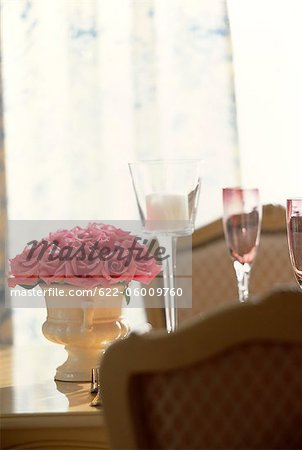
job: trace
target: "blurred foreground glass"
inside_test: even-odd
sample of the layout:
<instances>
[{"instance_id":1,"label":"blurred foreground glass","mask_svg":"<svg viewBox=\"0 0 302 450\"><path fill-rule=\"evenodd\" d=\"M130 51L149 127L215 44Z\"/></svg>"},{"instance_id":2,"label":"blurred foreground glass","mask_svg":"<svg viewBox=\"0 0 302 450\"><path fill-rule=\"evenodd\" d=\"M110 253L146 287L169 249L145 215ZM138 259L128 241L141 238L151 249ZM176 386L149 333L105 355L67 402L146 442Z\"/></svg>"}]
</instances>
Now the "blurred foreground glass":
<instances>
[{"instance_id":1,"label":"blurred foreground glass","mask_svg":"<svg viewBox=\"0 0 302 450\"><path fill-rule=\"evenodd\" d=\"M166 249L165 255L170 256L163 260L163 272L164 288L166 288L165 303L166 326L168 332L173 332L177 327L177 308L175 294L175 262L177 237L193 234L195 224L201 179L201 160L147 160L130 163L129 166L140 215L145 231L156 236L160 245Z\"/></svg>"},{"instance_id":2,"label":"blurred foreground glass","mask_svg":"<svg viewBox=\"0 0 302 450\"><path fill-rule=\"evenodd\" d=\"M238 285L239 298L240 302L246 301L249 296L249 280L252 265L255 259L259 242L262 213L262 207L260 203L259 190L255 189L231 188L223 188L223 220L224 232L227 245L232 258Z\"/></svg>"},{"instance_id":3,"label":"blurred foreground glass","mask_svg":"<svg viewBox=\"0 0 302 450\"><path fill-rule=\"evenodd\" d=\"M287 233L289 250L291 262L297 282L302 290L302 198L297 199L287 199Z\"/></svg>"}]
</instances>

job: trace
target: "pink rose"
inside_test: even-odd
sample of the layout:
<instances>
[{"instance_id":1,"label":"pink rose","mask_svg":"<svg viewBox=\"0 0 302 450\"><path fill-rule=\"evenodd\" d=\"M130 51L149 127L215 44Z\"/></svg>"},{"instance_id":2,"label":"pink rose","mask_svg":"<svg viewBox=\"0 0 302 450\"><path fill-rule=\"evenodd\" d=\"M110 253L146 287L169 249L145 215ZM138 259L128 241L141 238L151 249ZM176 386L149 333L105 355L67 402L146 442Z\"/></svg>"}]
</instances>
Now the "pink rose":
<instances>
[{"instance_id":1,"label":"pink rose","mask_svg":"<svg viewBox=\"0 0 302 450\"><path fill-rule=\"evenodd\" d=\"M132 258L129 264L127 264L126 260L119 260L115 258L104 262L102 273L104 277L102 285L109 286L118 283L124 283L128 284L132 280L133 280L136 268L135 263Z\"/></svg>"},{"instance_id":2,"label":"pink rose","mask_svg":"<svg viewBox=\"0 0 302 450\"><path fill-rule=\"evenodd\" d=\"M18 284L20 285L34 287L38 283L39 277L39 263L36 257L28 259L31 247L25 247L22 253L10 260L10 276L8 280L8 284L10 287L14 287Z\"/></svg>"},{"instance_id":3,"label":"pink rose","mask_svg":"<svg viewBox=\"0 0 302 450\"><path fill-rule=\"evenodd\" d=\"M161 266L157 264L154 258L150 257L153 256L148 254L148 248L144 245L137 243L136 246L137 248L141 249L141 252L139 251L134 252L133 258L135 259L136 271L134 277L135 280L147 285L149 285L154 278L159 274L161 270Z\"/></svg>"},{"instance_id":4,"label":"pink rose","mask_svg":"<svg viewBox=\"0 0 302 450\"><path fill-rule=\"evenodd\" d=\"M137 238L128 232L110 225L92 223L84 228L77 226L69 230L62 229L49 233L48 238L37 242L35 252L31 246L26 246L22 253L10 260L10 269L9 286L14 287L18 284L25 286L32 287L42 281L48 284L62 282L77 286L91 288L97 286L110 286L116 283L128 283L134 279L147 284L160 272L161 266L156 263L155 259L136 261L138 250L142 250L142 254L146 254L148 250L146 246L136 242ZM136 250L132 251L134 243Z\"/></svg>"}]
</instances>

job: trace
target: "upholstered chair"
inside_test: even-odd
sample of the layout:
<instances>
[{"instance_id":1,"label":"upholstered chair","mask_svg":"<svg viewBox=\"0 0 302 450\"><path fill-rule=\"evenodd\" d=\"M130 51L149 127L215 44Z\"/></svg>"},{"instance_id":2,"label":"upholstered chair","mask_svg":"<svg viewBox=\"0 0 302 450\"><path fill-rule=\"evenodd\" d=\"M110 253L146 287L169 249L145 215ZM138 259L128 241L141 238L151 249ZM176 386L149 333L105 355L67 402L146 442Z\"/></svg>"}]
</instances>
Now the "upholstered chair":
<instances>
[{"instance_id":1,"label":"upholstered chair","mask_svg":"<svg viewBox=\"0 0 302 450\"><path fill-rule=\"evenodd\" d=\"M221 308L215 312L189 321L172 334L156 331L142 335L134 335L109 347L101 365L104 409L112 449L302 449L302 293L295 291L281 291L269 295L260 301L237 304Z\"/></svg>"}]
</instances>

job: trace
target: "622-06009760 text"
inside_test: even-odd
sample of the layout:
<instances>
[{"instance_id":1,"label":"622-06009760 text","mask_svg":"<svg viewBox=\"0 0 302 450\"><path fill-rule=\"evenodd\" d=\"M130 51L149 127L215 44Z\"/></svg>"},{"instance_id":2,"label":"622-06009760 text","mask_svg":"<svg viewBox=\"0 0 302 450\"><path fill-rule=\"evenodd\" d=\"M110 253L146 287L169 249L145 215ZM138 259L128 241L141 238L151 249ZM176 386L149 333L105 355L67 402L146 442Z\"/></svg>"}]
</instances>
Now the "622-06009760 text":
<instances>
[{"instance_id":1,"label":"622-06009760 text","mask_svg":"<svg viewBox=\"0 0 302 450\"><path fill-rule=\"evenodd\" d=\"M176 297L181 297L183 294L183 289L179 287L170 289L166 288L140 287L132 287L128 286L125 290L115 286L106 288L102 287L96 287L92 289L86 289L80 288L74 289L70 289L67 294L64 290L57 286L55 287L51 286L42 290L19 290L11 289L10 292L11 296L18 297L27 296L42 297L46 291L50 297L63 297L67 295L73 297L82 296L89 296L93 297L97 295L104 297L110 296L117 297L123 293L130 297L132 296L137 297L144 296L158 297L165 296L169 294Z\"/></svg>"}]
</instances>

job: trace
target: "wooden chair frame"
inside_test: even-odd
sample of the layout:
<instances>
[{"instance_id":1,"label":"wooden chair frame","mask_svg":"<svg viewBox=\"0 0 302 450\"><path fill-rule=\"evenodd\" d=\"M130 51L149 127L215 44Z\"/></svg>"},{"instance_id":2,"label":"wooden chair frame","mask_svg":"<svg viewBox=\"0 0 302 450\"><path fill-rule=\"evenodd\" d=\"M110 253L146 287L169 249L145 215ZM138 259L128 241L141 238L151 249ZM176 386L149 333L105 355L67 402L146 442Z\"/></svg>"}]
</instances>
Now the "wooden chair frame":
<instances>
[{"instance_id":1,"label":"wooden chair frame","mask_svg":"<svg viewBox=\"0 0 302 450\"><path fill-rule=\"evenodd\" d=\"M261 228L261 232L266 233L270 233L286 231L286 212L284 206L268 204L263 206L263 212ZM205 245L217 239L221 239L224 235L223 228L223 222L221 218L207 225L196 230L193 235L192 245L193 249L203 245Z\"/></svg>"},{"instance_id":2,"label":"wooden chair frame","mask_svg":"<svg viewBox=\"0 0 302 450\"><path fill-rule=\"evenodd\" d=\"M214 314L209 314L203 318L193 319L185 325L181 326L177 332L169 335L162 331L153 332L142 335L132 335L123 341L118 342L109 347L105 354L101 367L102 373L104 410L111 442L112 448L117 449L131 449L148 448L148 443L144 442L144 438L138 416L135 411L138 400L135 389L130 389L133 376L150 372L154 373L183 368L204 361L213 356L240 343L265 341L302 343L302 293L295 291L278 291L255 303L249 302L222 309Z\"/></svg>"}]
</instances>

